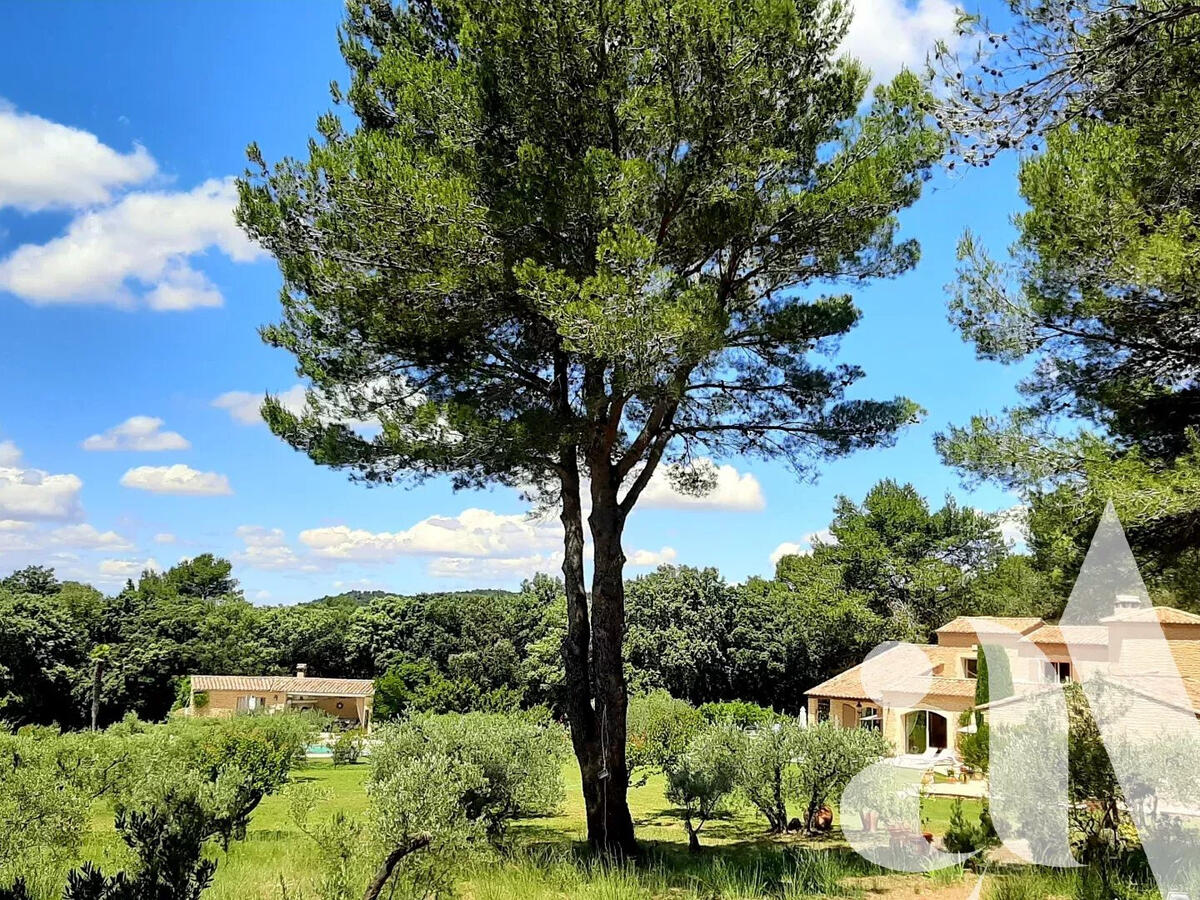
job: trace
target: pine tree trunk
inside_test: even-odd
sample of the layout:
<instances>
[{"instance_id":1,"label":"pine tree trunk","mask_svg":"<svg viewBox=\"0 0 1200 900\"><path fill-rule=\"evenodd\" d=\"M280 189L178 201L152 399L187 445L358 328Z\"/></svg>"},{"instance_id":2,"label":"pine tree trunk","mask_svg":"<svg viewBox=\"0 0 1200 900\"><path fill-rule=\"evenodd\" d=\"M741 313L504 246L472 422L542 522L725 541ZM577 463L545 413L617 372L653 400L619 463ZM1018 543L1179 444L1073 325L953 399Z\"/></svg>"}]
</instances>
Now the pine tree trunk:
<instances>
[{"instance_id":1,"label":"pine tree trunk","mask_svg":"<svg viewBox=\"0 0 1200 900\"><path fill-rule=\"evenodd\" d=\"M561 519L564 526L564 576L567 605L568 632L564 647L568 715L574 751L579 764L585 805L589 844L600 852L621 856L635 855L638 851L627 801L628 772L625 760L626 722L626 693L623 668L624 599L622 573L624 559L620 546L620 517L614 503L602 512L598 520L605 525L597 533L595 500L591 519L595 552L595 572L590 612L583 563L584 536L577 463L564 455L562 462L564 470Z\"/></svg>"},{"instance_id":2,"label":"pine tree trunk","mask_svg":"<svg viewBox=\"0 0 1200 900\"><path fill-rule=\"evenodd\" d=\"M94 731L98 730L100 706L101 680L102 675L103 661L97 657L93 662L93 673L91 697L91 730Z\"/></svg>"}]
</instances>

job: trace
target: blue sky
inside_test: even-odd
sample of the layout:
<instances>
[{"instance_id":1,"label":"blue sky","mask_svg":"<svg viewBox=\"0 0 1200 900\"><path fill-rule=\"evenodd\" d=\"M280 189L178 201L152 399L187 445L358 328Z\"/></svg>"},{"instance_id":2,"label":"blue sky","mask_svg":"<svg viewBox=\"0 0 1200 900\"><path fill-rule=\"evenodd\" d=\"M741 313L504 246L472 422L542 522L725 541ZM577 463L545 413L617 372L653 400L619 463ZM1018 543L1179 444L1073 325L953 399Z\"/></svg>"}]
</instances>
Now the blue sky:
<instances>
[{"instance_id":1,"label":"blue sky","mask_svg":"<svg viewBox=\"0 0 1200 900\"><path fill-rule=\"evenodd\" d=\"M231 177L242 172L246 143L257 140L268 159L303 152L317 115L329 107L328 82L345 74L335 41L340 3L8 3L0 40L0 571L37 560L110 590L149 562L162 567L205 550L230 556L248 595L259 602L291 602L357 586L407 591L515 584L536 569L556 569L554 524L528 522L515 491L453 492L447 484L368 489L314 465L271 436L253 412L263 391L286 392L298 384L289 355L262 345L256 328L276 317L279 280L274 265L243 240L230 218ZM955 242L966 226L1000 249L1013 237L1008 217L1018 208L1014 158L951 180L940 174L902 221L905 234L919 237L924 255L915 272L857 292L864 321L842 344L842 358L865 366L862 396L909 395L928 410L925 421L904 433L897 446L825 465L816 483L800 483L786 466L725 459L720 491L701 505L687 504L658 489L629 522L626 545L636 572L661 561L717 566L732 580L771 572L773 551L826 528L837 494L859 498L880 477L911 481L935 502L948 492L983 510L1009 509L1017 500L991 487L968 492L934 454L931 437L943 426L1013 402L1017 371L978 360L946 322L944 286L953 279ZM922 58L931 39L949 29L954 14L946 0L861 0L850 47L883 75Z\"/></svg>"}]
</instances>

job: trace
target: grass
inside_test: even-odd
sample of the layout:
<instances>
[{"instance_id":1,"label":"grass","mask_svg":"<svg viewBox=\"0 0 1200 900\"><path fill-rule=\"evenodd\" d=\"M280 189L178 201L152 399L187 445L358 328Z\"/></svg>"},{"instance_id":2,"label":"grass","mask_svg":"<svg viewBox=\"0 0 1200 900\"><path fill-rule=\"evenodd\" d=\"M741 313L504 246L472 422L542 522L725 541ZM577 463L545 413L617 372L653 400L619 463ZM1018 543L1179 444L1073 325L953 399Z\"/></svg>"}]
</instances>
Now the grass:
<instances>
[{"instance_id":1,"label":"grass","mask_svg":"<svg viewBox=\"0 0 1200 900\"><path fill-rule=\"evenodd\" d=\"M563 769L568 794L559 815L515 823L510 832L511 850L498 861L492 860L465 871L460 889L469 900L563 900L568 897L601 900L684 900L716 898L792 898L831 895L939 897L945 887L958 888L945 896L962 896L960 872L936 876L886 876L848 850L839 835L813 839L797 836L768 836L755 810L737 806L707 825L700 836L706 850L697 856L686 851L686 837L678 812L664 797L662 778L654 777L630 792L630 805L647 857L637 867L602 865L589 858L585 848L584 806L577 770L571 762ZM246 839L214 854L219 863L215 881L204 900L279 900L285 895L292 900L313 900L318 870L312 843L291 820L285 793L266 798L254 814ZM352 814L366 809L364 783L369 770L366 764L334 768L328 761L314 761L296 773L293 780L310 783L329 794L317 816L340 810ZM112 810L101 804L94 811L83 855L111 871L128 865L129 855L113 829ZM942 832L948 823L952 800L930 797L922 811L927 830Z\"/></svg>"},{"instance_id":2,"label":"grass","mask_svg":"<svg viewBox=\"0 0 1200 900\"><path fill-rule=\"evenodd\" d=\"M311 886L316 874L312 843L291 820L287 795L283 792L264 799L254 814L245 840L232 844L228 852L215 851L218 867L213 887L204 895L206 900L278 900L282 895L281 884L305 888L305 896L311 897ZM326 815L340 809L350 814L366 810L367 800L364 788L368 767L364 764L336 768L326 761L309 764L293 776L293 781L313 783L330 794L321 812ZM121 869L130 863L130 855L113 828L113 810L106 804L97 804L92 814L92 826L83 848L83 856L108 871Z\"/></svg>"}]
</instances>

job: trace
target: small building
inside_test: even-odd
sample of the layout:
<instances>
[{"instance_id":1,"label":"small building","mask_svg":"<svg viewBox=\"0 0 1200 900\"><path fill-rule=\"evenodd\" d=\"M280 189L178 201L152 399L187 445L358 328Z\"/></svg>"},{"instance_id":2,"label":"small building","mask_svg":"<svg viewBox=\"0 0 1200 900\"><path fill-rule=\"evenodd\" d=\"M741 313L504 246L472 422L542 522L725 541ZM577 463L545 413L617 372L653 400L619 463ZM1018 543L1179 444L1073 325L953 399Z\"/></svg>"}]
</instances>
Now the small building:
<instances>
[{"instance_id":1,"label":"small building","mask_svg":"<svg viewBox=\"0 0 1200 900\"><path fill-rule=\"evenodd\" d=\"M307 665L300 664L295 676L251 676L195 674L190 675L190 699L185 714L200 717L232 715L237 712L263 710L270 712L316 710L332 716L340 727L359 727L369 732L371 728L374 688L374 681L362 679L311 678L307 676Z\"/></svg>"}]
</instances>

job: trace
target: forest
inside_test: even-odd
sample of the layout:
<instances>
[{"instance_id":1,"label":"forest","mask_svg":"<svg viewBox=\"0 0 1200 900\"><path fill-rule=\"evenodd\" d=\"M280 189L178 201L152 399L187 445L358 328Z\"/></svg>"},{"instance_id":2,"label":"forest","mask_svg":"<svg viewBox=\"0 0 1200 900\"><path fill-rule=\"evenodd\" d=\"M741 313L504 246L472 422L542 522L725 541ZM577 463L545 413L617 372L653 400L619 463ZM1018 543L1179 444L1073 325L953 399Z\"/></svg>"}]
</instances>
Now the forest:
<instances>
[{"instance_id":1,"label":"forest","mask_svg":"<svg viewBox=\"0 0 1200 900\"><path fill-rule=\"evenodd\" d=\"M300 662L315 676L377 679L376 715L388 718L411 712L506 711L544 706L560 717L564 711L562 659L566 609L560 577L535 575L518 592L490 590L440 594L347 593L289 606L256 606L243 597L229 561L203 554L161 572L147 572L112 596L80 583L58 581L47 567L26 567L0 581L0 717L15 725L36 724L75 728L89 725L95 673L99 669L99 725L115 723L131 713L149 722L163 719L185 696L187 674L290 674ZM936 509L911 486L883 481L858 503L843 497L830 522L831 539L807 555L780 558L774 578L730 585L717 570L670 566L628 581L626 649L629 684L636 693L660 689L693 704L739 700L794 714L804 707L803 691L858 661L883 640L928 641L931 631L958 615L1056 615L1067 597L1055 588L1058 570L1010 547L997 518L947 501Z\"/></svg>"}]
</instances>

